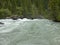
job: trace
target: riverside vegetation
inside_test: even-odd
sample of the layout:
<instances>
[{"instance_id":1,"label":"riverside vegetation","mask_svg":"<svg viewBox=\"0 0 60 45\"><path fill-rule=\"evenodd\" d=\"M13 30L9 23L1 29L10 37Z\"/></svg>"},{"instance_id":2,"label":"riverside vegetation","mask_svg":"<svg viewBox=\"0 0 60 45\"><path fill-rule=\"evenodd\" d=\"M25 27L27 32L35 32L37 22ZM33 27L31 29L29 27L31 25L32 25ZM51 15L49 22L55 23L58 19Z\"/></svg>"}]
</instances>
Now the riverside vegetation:
<instances>
[{"instance_id":1,"label":"riverside vegetation","mask_svg":"<svg viewBox=\"0 0 60 45\"><path fill-rule=\"evenodd\" d=\"M21 18L25 18L23 17L28 18L39 18L43 17L49 19L59 22L60 22L60 0L0 0L0 19L3 18L9 17L13 15L17 15L21 17Z\"/></svg>"}]
</instances>

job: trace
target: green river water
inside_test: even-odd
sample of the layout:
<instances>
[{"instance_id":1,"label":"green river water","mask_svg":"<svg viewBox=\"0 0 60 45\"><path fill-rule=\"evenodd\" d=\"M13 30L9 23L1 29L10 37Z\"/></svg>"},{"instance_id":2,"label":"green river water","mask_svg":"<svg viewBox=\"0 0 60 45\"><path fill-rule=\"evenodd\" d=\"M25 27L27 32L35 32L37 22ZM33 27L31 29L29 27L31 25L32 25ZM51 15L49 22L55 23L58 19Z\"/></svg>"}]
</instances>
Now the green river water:
<instances>
[{"instance_id":1,"label":"green river water","mask_svg":"<svg viewBox=\"0 0 60 45\"><path fill-rule=\"evenodd\" d=\"M11 19L1 19L0 22L3 22L4 24L5 25L0 24L0 45L60 45L60 23L54 22L50 20L46 19L36 19L32 20L24 18L24 19L13 20Z\"/></svg>"}]
</instances>

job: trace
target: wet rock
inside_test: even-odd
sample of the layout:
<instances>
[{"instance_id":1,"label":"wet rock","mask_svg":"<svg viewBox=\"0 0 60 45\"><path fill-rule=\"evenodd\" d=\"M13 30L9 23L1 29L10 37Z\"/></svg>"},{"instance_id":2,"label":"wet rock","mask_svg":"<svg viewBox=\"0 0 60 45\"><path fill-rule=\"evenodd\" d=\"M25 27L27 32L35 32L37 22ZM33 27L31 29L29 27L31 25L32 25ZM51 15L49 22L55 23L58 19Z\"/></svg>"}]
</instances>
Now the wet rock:
<instances>
[{"instance_id":1,"label":"wet rock","mask_svg":"<svg viewBox=\"0 0 60 45\"><path fill-rule=\"evenodd\" d=\"M6 19L12 19L10 17L6 17Z\"/></svg>"},{"instance_id":2,"label":"wet rock","mask_svg":"<svg viewBox=\"0 0 60 45\"><path fill-rule=\"evenodd\" d=\"M55 22L60 22L60 20L52 20Z\"/></svg>"},{"instance_id":3,"label":"wet rock","mask_svg":"<svg viewBox=\"0 0 60 45\"><path fill-rule=\"evenodd\" d=\"M14 20L17 20L18 18L18 16L16 15L12 15L10 18Z\"/></svg>"},{"instance_id":4,"label":"wet rock","mask_svg":"<svg viewBox=\"0 0 60 45\"><path fill-rule=\"evenodd\" d=\"M5 24L1 22L0 22L0 24Z\"/></svg>"},{"instance_id":5,"label":"wet rock","mask_svg":"<svg viewBox=\"0 0 60 45\"><path fill-rule=\"evenodd\" d=\"M16 20L20 18L21 17L17 15L13 15L9 17L6 17L6 19L11 19Z\"/></svg>"}]
</instances>

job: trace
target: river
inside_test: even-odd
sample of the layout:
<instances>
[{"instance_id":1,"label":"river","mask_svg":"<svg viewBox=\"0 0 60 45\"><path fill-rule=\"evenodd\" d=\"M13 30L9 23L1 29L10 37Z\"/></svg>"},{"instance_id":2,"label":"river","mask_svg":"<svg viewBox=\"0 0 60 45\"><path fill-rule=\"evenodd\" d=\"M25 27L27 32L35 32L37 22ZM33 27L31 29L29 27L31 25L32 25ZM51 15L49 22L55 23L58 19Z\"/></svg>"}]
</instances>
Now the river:
<instances>
[{"instance_id":1,"label":"river","mask_svg":"<svg viewBox=\"0 0 60 45\"><path fill-rule=\"evenodd\" d=\"M34 20L24 18L24 19L13 20L11 19L0 19L0 22L3 22L4 24L5 25L0 24L0 45L60 45L60 23L54 22L50 20L46 19L32 19Z\"/></svg>"}]
</instances>

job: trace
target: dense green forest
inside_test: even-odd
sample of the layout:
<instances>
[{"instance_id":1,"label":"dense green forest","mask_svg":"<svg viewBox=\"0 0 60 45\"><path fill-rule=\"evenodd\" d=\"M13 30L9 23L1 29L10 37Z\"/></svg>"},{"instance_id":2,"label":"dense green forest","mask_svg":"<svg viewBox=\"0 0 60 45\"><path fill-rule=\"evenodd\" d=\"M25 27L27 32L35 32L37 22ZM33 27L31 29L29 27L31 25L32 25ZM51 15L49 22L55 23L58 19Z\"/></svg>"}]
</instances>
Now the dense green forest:
<instances>
[{"instance_id":1,"label":"dense green forest","mask_svg":"<svg viewBox=\"0 0 60 45\"><path fill-rule=\"evenodd\" d=\"M60 21L60 0L0 0L0 18L6 18L7 16L16 15L20 16L20 17L33 18L40 18L40 16L43 16L45 18L56 20Z\"/></svg>"}]
</instances>

